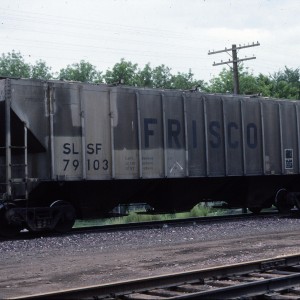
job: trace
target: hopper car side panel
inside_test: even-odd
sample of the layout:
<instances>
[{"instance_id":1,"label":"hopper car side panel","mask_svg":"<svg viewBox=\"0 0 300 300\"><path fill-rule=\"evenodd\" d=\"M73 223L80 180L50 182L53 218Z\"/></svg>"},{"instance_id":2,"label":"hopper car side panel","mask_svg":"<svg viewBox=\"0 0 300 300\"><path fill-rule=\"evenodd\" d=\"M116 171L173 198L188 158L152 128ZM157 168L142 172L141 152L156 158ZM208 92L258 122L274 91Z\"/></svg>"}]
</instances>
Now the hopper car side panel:
<instances>
[{"instance_id":1,"label":"hopper car side panel","mask_svg":"<svg viewBox=\"0 0 300 300\"><path fill-rule=\"evenodd\" d=\"M282 131L281 137L283 154L282 155L283 159L282 164L283 173L287 175L290 174L299 174L299 151L298 146L299 136L297 121L297 113L295 104L287 102L286 105L280 104L280 116Z\"/></svg>"},{"instance_id":2,"label":"hopper car side panel","mask_svg":"<svg viewBox=\"0 0 300 300\"><path fill-rule=\"evenodd\" d=\"M161 178L180 178L190 176L230 176L274 174L290 174L298 172L298 160L296 160L298 147L296 103L277 103L271 100L248 99L198 94L197 97L186 96L181 93L131 89L95 87L74 85L64 86L54 86L53 117L54 164L53 179L66 180L77 180L88 179L93 180L116 179ZM294 156L293 168L286 168L284 161L285 153L290 148ZM271 138L276 147L272 147L265 141ZM270 150L271 156L265 152ZM281 166L277 163L281 160Z\"/></svg>"},{"instance_id":3,"label":"hopper car side panel","mask_svg":"<svg viewBox=\"0 0 300 300\"><path fill-rule=\"evenodd\" d=\"M262 102L262 110L264 114L262 132L264 144L264 171L266 175L281 175L282 164L281 159L282 155L281 150L281 140L279 110L279 103L275 101L271 101L267 102Z\"/></svg>"},{"instance_id":4,"label":"hopper car side panel","mask_svg":"<svg viewBox=\"0 0 300 300\"><path fill-rule=\"evenodd\" d=\"M64 83L39 83L12 79L12 91L11 108L19 122L25 122L33 137L35 144L30 152L45 153L46 160L52 159L53 168L48 176L42 175L45 168L37 169L35 175L39 178L48 178L52 180L83 180L158 178L180 178L190 176L231 176L275 174L298 174L299 163L298 158L299 129L298 118L299 105L295 102L289 102L200 94L186 94L179 92L148 90ZM293 163L290 167L286 163L288 155L293 157ZM19 137L14 140L20 145L22 139Z\"/></svg>"},{"instance_id":5,"label":"hopper car side panel","mask_svg":"<svg viewBox=\"0 0 300 300\"><path fill-rule=\"evenodd\" d=\"M157 93L149 93L137 92L136 96L138 108L140 124L139 136L141 136L140 142L141 144L139 154L139 159L141 162L141 167L139 171L143 178L164 178L166 172L165 157L166 153L164 147L166 140L164 135L165 121L165 114L163 108L163 99L161 94Z\"/></svg>"}]
</instances>

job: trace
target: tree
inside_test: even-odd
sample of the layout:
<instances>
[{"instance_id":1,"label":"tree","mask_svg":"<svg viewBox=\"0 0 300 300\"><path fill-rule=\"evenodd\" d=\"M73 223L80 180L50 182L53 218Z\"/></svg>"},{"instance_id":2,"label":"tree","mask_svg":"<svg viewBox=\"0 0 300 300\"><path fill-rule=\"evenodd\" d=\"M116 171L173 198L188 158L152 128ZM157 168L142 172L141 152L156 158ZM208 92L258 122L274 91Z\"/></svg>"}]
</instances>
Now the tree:
<instances>
[{"instance_id":1,"label":"tree","mask_svg":"<svg viewBox=\"0 0 300 300\"><path fill-rule=\"evenodd\" d=\"M152 71L153 73L151 66L150 68L150 63L147 63L143 69L139 69L136 76L136 82L137 86L142 87L149 87L149 88L153 87Z\"/></svg>"},{"instance_id":2,"label":"tree","mask_svg":"<svg viewBox=\"0 0 300 300\"><path fill-rule=\"evenodd\" d=\"M168 89L172 87L172 83L171 81L172 77L171 73L171 69L163 64L153 69L152 75L153 85L154 88L163 88Z\"/></svg>"},{"instance_id":3,"label":"tree","mask_svg":"<svg viewBox=\"0 0 300 300\"><path fill-rule=\"evenodd\" d=\"M6 54L2 54L0 60L0 75L3 76L11 77L26 78L30 78L31 72L31 68L30 64L25 63L24 59L20 52L16 52L13 50L10 54L10 52Z\"/></svg>"},{"instance_id":4,"label":"tree","mask_svg":"<svg viewBox=\"0 0 300 300\"><path fill-rule=\"evenodd\" d=\"M232 93L233 91L233 79L232 72L224 68L222 70L217 77L215 77L212 79L210 81L209 91L213 93Z\"/></svg>"},{"instance_id":5,"label":"tree","mask_svg":"<svg viewBox=\"0 0 300 300\"><path fill-rule=\"evenodd\" d=\"M239 72L240 94L260 94L267 97L281 98L292 99L300 99L300 72L299 68L295 69L294 70L286 67L283 71L276 72L272 75L268 76L261 74L255 77L254 75L249 73L247 69L244 69L243 65L239 65ZM225 69L225 68L220 72L219 76L213 78L210 82L209 91L212 92L220 93L233 92L233 83L232 74L231 70Z\"/></svg>"},{"instance_id":6,"label":"tree","mask_svg":"<svg viewBox=\"0 0 300 300\"><path fill-rule=\"evenodd\" d=\"M102 79L101 72L97 71L95 66L94 66L88 62L82 60L78 63L73 63L72 65L68 65L65 69L61 69L59 73L59 79L76 81L87 82L98 83L102 81Z\"/></svg>"},{"instance_id":7,"label":"tree","mask_svg":"<svg viewBox=\"0 0 300 300\"><path fill-rule=\"evenodd\" d=\"M53 76L51 72L51 68L47 66L45 62L41 60L38 61L33 65L26 63L23 57L20 52L11 51L11 53L3 54L0 59L0 75L2 76L22 78L48 79L52 78Z\"/></svg>"},{"instance_id":8,"label":"tree","mask_svg":"<svg viewBox=\"0 0 300 300\"><path fill-rule=\"evenodd\" d=\"M110 84L117 83L121 83L127 85L133 86L137 85L138 82L137 77L137 64L133 64L133 63L122 58L120 62L115 64L112 69L113 70L107 70L104 76L103 77L106 83Z\"/></svg>"},{"instance_id":9,"label":"tree","mask_svg":"<svg viewBox=\"0 0 300 300\"><path fill-rule=\"evenodd\" d=\"M273 84L271 78L267 76L260 73L256 78L256 80L258 88L258 92L263 96L267 97L271 96L271 91L273 87Z\"/></svg>"},{"instance_id":10,"label":"tree","mask_svg":"<svg viewBox=\"0 0 300 300\"><path fill-rule=\"evenodd\" d=\"M53 78L53 75L51 71L51 68L47 66L45 62L41 60L38 60L35 65L31 66L31 78L38 79L43 79L47 80Z\"/></svg>"},{"instance_id":11,"label":"tree","mask_svg":"<svg viewBox=\"0 0 300 300\"><path fill-rule=\"evenodd\" d=\"M208 89L210 92L217 93L233 93L233 77L232 70L230 69L223 68L219 75L220 76L215 77L210 81L210 85ZM259 93L259 87L258 89L257 78L253 74L249 73L247 67L246 70L242 64L239 67L239 78L240 94L255 94Z\"/></svg>"},{"instance_id":12,"label":"tree","mask_svg":"<svg viewBox=\"0 0 300 300\"><path fill-rule=\"evenodd\" d=\"M194 79L194 75L191 71L191 69L190 68L188 73L182 73L178 72L177 75L172 75L171 80L171 87L175 89L179 89L188 90L199 88L201 90L206 90L206 86L203 80L196 80Z\"/></svg>"},{"instance_id":13,"label":"tree","mask_svg":"<svg viewBox=\"0 0 300 300\"><path fill-rule=\"evenodd\" d=\"M260 93L259 92L259 88L257 83L257 79L253 74L248 71L248 68L244 68L243 64L242 66L241 64L239 70L240 90L242 94L251 95Z\"/></svg>"},{"instance_id":14,"label":"tree","mask_svg":"<svg viewBox=\"0 0 300 300\"><path fill-rule=\"evenodd\" d=\"M279 98L296 99L300 99L300 69L298 68L294 70L285 66L285 70L276 72L271 76L272 83L271 96L274 97Z\"/></svg>"}]
</instances>

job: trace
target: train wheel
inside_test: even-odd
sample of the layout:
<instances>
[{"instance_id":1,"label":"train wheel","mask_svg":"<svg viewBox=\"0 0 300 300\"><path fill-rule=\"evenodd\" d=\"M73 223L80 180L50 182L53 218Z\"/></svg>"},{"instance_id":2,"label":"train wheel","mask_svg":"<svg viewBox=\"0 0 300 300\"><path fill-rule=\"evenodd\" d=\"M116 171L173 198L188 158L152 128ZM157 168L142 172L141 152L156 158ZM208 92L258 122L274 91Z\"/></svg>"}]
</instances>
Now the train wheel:
<instances>
[{"instance_id":1,"label":"train wheel","mask_svg":"<svg viewBox=\"0 0 300 300\"><path fill-rule=\"evenodd\" d=\"M57 200L50 205L50 207L58 207L61 213L61 216L54 228L54 231L61 233L63 233L67 232L72 229L73 226L75 222L76 217L75 208L69 203L65 201L61 200Z\"/></svg>"},{"instance_id":2,"label":"train wheel","mask_svg":"<svg viewBox=\"0 0 300 300\"><path fill-rule=\"evenodd\" d=\"M291 197L288 196L288 192L286 189L282 188L283 189L278 190L275 197L275 205L280 213L284 213L285 214L290 212L290 211L294 206L294 204L291 198Z\"/></svg>"},{"instance_id":3,"label":"train wheel","mask_svg":"<svg viewBox=\"0 0 300 300\"><path fill-rule=\"evenodd\" d=\"M10 204L6 206L2 206L0 209L0 236L5 237L11 237L15 236L19 233L21 229L19 226L12 224L10 224L7 218L7 214L9 210L10 207L14 207L14 205L12 204Z\"/></svg>"}]
</instances>

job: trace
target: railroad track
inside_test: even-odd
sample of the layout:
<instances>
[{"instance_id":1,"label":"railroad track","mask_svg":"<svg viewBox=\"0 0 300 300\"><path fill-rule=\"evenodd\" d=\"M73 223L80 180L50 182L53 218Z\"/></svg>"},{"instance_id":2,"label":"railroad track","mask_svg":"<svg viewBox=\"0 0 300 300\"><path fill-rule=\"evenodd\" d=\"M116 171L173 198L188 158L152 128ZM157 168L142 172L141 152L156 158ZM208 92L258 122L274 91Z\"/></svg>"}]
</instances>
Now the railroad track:
<instances>
[{"instance_id":1,"label":"railroad track","mask_svg":"<svg viewBox=\"0 0 300 300\"><path fill-rule=\"evenodd\" d=\"M186 272L135 280L82 288L42 294L32 295L26 297L12 298L15 299L125 299L142 299L140 300L152 299L230 299L239 297L255 299L299 299L300 295L300 254L280 257L274 259L262 260L251 262Z\"/></svg>"},{"instance_id":2,"label":"railroad track","mask_svg":"<svg viewBox=\"0 0 300 300\"><path fill-rule=\"evenodd\" d=\"M275 217L285 217L289 218L295 216L299 217L299 213L291 213L287 215L281 215L276 211L267 211L269 212L264 212L257 215L249 213L245 214L237 214L217 216L203 217L199 217L184 219L174 219L159 221L151 221L134 223L122 224L110 225L90 226L73 228L72 230L64 234L52 232L27 232L22 232L18 235L14 237L8 238L3 238L0 240L10 240L27 239L31 239L39 237L67 236L75 234L91 233L100 232L116 231L127 230L139 229L156 228L161 228L171 226L185 226L191 224L202 224L216 222L222 222L238 220L245 219L257 219Z\"/></svg>"}]
</instances>

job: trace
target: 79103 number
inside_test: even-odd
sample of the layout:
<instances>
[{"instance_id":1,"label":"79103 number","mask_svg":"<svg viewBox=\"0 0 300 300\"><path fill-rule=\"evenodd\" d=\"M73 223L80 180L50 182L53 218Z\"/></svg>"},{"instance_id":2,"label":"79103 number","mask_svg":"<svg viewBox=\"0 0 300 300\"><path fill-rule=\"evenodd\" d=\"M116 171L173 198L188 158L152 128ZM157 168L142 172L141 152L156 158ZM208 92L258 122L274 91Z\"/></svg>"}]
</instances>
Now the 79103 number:
<instances>
[{"instance_id":1,"label":"79103 number","mask_svg":"<svg viewBox=\"0 0 300 300\"><path fill-rule=\"evenodd\" d=\"M101 161L96 159L94 160L88 159L87 162L87 170L94 170L96 171L101 169L106 171L109 167L108 160L105 159ZM75 171L77 170L80 165L80 164L79 160L75 159L74 160L68 159L63 159L64 164L64 168L63 171L66 171L70 169L71 168Z\"/></svg>"}]
</instances>

